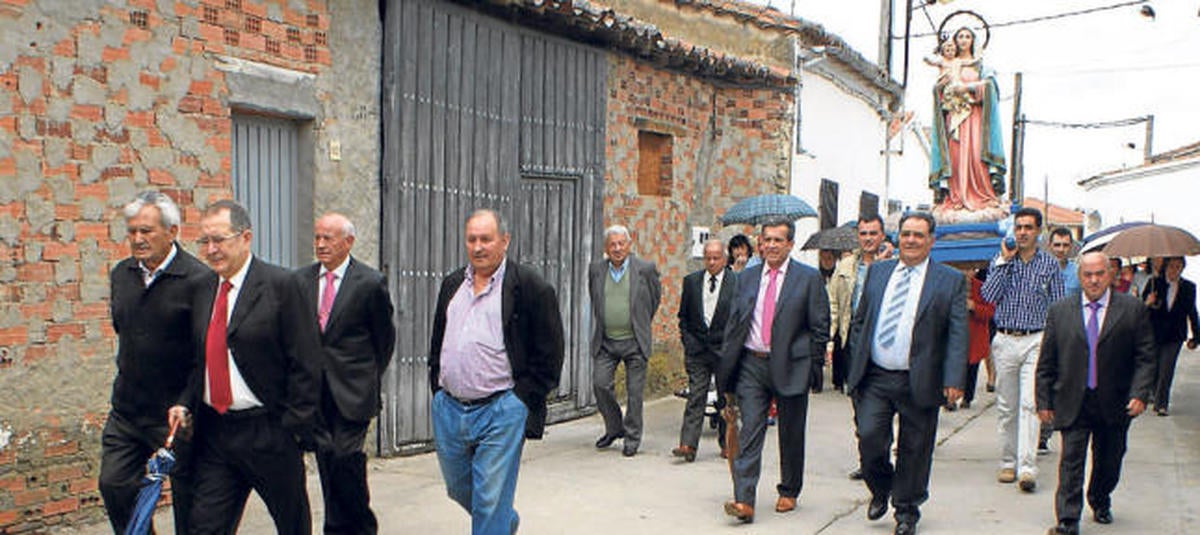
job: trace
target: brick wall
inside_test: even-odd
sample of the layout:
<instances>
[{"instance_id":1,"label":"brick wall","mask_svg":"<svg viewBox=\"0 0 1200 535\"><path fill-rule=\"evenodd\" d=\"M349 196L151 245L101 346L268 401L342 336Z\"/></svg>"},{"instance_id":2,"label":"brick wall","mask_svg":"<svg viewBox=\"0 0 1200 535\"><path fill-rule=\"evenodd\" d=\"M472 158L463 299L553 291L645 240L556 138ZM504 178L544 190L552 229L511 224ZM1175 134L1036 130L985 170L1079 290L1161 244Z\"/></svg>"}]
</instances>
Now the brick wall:
<instances>
[{"instance_id":1,"label":"brick wall","mask_svg":"<svg viewBox=\"0 0 1200 535\"><path fill-rule=\"evenodd\" d=\"M785 192L789 181L790 129L793 100L790 92L785 90L723 87L683 74L665 70L621 55L609 54L604 209L604 225L625 224L633 233L635 254L657 263L663 281L662 303L655 317L653 333L656 357L646 387L659 394L683 385L682 354L677 318L682 279L688 273L701 267L699 260L690 260L691 226L709 226L715 233L720 227L717 217L736 201L748 195ZM639 195L637 185L639 129L672 135L672 188L668 196Z\"/></svg>"},{"instance_id":2,"label":"brick wall","mask_svg":"<svg viewBox=\"0 0 1200 535\"><path fill-rule=\"evenodd\" d=\"M41 532L52 526L103 518L96 482L99 466L99 435L107 410L114 365L115 342L107 310L109 269L128 254L119 207L140 190L152 186L168 192L183 209L182 239L188 247L197 234L198 210L213 200L230 197L230 106L223 72L217 69L215 55L229 56L317 75L318 99L325 107L314 125L319 148L322 130L342 117L345 125L361 114L372 124L377 118L376 87L338 89L363 92L368 106L343 106L329 88L354 77L329 80L339 53L330 43L358 39L374 58L378 52L377 5L372 1L218 0L86 0L56 1L0 0L0 473L0 533ZM377 174L364 173L358 184L338 180L328 160L317 158L318 180L376 192ZM331 11L367 13L363 20L331 25ZM377 86L376 61L357 60L342 64L365 70ZM377 228L378 205L373 202L364 226L372 235ZM318 189L317 208L339 207Z\"/></svg>"}]
</instances>

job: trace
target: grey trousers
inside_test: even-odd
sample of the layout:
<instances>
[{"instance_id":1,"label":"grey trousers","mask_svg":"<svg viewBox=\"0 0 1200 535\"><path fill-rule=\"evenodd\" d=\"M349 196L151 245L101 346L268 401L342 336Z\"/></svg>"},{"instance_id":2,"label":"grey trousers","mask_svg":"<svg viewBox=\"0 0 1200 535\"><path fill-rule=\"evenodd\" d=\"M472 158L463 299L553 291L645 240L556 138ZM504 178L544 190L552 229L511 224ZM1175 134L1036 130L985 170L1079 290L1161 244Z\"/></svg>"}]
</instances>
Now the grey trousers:
<instances>
[{"instance_id":1,"label":"grey trousers","mask_svg":"<svg viewBox=\"0 0 1200 535\"><path fill-rule=\"evenodd\" d=\"M743 354L741 358L739 375L735 387L741 414L742 427L738 434L740 448L733 462L733 478L735 501L754 506L756 501L756 490L761 471L762 453L767 431L767 416L771 400L775 398L778 411L777 426L779 445L781 478L776 490L780 496L798 497L802 489L805 458L805 435L808 397L807 392L797 396L774 396L767 360Z\"/></svg>"},{"instance_id":2,"label":"grey trousers","mask_svg":"<svg viewBox=\"0 0 1200 535\"><path fill-rule=\"evenodd\" d=\"M606 435L624 434L624 446L636 448L640 445L643 420L643 393L645 384L647 358L641 352L636 339L616 340L605 338L593 363L593 387L598 409L604 420ZM617 365L623 362L625 366L627 399L624 418L615 395L614 380Z\"/></svg>"}]
</instances>

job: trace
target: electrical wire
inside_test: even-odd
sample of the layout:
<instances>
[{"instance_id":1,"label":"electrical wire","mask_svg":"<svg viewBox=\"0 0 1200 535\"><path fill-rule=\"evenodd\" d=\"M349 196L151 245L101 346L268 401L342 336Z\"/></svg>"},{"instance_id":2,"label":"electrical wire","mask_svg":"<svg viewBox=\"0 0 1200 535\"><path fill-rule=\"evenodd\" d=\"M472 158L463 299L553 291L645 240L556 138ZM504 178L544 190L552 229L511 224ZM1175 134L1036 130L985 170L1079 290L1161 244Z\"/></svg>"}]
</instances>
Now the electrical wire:
<instances>
[{"instance_id":1,"label":"electrical wire","mask_svg":"<svg viewBox=\"0 0 1200 535\"><path fill-rule=\"evenodd\" d=\"M1064 18L1094 13L1149 3L1149 0L1132 0L1126 2L1075 11L1029 18L990 24L988 26L991 28L996 28L1042 22ZM920 33L913 34L909 37L915 38L933 36L937 36L937 31L932 32ZM893 40L902 40L906 36L900 35L898 36L893 36Z\"/></svg>"},{"instance_id":2,"label":"electrical wire","mask_svg":"<svg viewBox=\"0 0 1200 535\"><path fill-rule=\"evenodd\" d=\"M1027 119L1020 119L1023 124L1066 129L1090 129L1111 128L1129 126L1149 121L1149 116L1138 117L1109 121L1085 123L1072 123Z\"/></svg>"}]
</instances>

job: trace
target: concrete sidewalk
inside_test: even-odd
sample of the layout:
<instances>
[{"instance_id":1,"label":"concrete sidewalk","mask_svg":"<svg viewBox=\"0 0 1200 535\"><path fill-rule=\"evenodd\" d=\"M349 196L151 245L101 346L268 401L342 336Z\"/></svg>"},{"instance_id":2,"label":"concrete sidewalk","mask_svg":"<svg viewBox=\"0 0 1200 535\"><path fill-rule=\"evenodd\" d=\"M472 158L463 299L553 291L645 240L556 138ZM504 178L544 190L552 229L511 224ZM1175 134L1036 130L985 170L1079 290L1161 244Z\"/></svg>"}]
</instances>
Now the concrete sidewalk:
<instances>
[{"instance_id":1,"label":"concrete sidewalk","mask_svg":"<svg viewBox=\"0 0 1200 535\"><path fill-rule=\"evenodd\" d=\"M805 485L796 511L780 515L773 511L778 470L777 437L769 430L755 523L741 526L723 514L722 505L733 493L726 461L718 457L714 431L706 428L697 462L686 465L669 456L677 441L683 401L671 397L646 404L646 432L639 455L622 458L620 444L599 452L592 445L603 429L598 415L549 427L545 440L529 442L524 453L516 504L523 534L681 534L737 532L752 534L890 534L894 524L890 517L871 523L864 516L869 494L863 484L845 478L857 462L849 399L829 391L810 397ZM919 531L926 534L1039 534L1054 524L1053 504L1058 458L1057 436L1052 443L1053 453L1040 457L1038 488L1032 495L995 481L998 451L993 394L984 392L982 376L975 404L970 410L942 412L929 499L923 507ZM1133 422L1121 483L1113 497L1114 523L1106 527L1093 523L1087 508L1081 527L1085 533L1136 534L1190 534L1200 532L1200 362L1200 352L1185 350L1180 358L1171 417L1162 418L1149 413ZM434 454L395 459L372 459L369 464L372 500L383 533L469 534L469 516L446 497ZM240 532L256 534L275 531L260 501L252 496ZM313 503L314 527L319 534L323 512L316 473L310 473L307 486ZM107 533L107 525L96 525L61 532L88 534ZM169 529L169 511L159 511L155 521Z\"/></svg>"}]
</instances>

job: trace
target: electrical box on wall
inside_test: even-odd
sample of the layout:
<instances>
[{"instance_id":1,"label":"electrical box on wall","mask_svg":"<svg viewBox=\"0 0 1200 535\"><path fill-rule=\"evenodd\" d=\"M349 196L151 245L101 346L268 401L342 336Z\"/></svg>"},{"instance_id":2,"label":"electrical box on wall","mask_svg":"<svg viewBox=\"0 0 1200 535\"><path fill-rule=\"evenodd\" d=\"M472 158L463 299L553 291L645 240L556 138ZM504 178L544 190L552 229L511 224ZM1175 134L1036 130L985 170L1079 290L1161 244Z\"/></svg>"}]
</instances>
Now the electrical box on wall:
<instances>
[{"instance_id":1,"label":"electrical box on wall","mask_svg":"<svg viewBox=\"0 0 1200 535\"><path fill-rule=\"evenodd\" d=\"M710 237L710 231L709 227L692 227L691 252L691 258L701 258L703 255L703 248L704 244Z\"/></svg>"}]
</instances>

